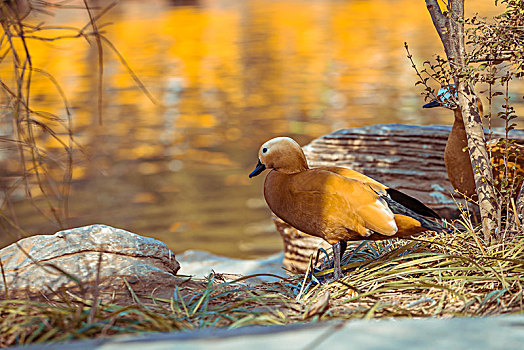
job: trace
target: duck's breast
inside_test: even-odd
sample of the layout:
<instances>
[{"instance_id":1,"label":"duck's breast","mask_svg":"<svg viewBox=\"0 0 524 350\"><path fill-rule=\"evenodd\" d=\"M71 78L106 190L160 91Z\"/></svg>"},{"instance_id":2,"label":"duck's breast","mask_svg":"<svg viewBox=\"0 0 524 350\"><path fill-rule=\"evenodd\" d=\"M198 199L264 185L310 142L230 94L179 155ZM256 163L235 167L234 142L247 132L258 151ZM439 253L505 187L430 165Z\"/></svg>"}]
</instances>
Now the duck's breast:
<instances>
[{"instance_id":1,"label":"duck's breast","mask_svg":"<svg viewBox=\"0 0 524 350\"><path fill-rule=\"evenodd\" d=\"M460 120L456 120L451 131L446 145L444 157L449 180L455 189L468 196L472 196L476 193L476 189L473 172L469 155L467 148L468 144L464 125Z\"/></svg>"},{"instance_id":2,"label":"duck's breast","mask_svg":"<svg viewBox=\"0 0 524 350\"><path fill-rule=\"evenodd\" d=\"M324 170L311 169L307 171L290 175L272 171L266 178L264 189L265 198L271 210L280 218L296 228L306 233L324 238L328 241L347 240L368 236L370 229L388 235L394 234L397 230L391 211L387 207L369 187L361 183Z\"/></svg>"}]
</instances>

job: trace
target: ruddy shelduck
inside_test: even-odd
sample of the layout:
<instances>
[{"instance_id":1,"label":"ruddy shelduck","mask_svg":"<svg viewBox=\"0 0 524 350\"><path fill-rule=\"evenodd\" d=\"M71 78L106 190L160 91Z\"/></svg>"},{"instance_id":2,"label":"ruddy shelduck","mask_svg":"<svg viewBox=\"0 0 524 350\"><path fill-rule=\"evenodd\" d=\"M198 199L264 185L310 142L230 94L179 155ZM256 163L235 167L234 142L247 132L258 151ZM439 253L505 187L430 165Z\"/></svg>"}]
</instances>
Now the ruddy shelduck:
<instances>
[{"instance_id":1,"label":"ruddy shelduck","mask_svg":"<svg viewBox=\"0 0 524 350\"><path fill-rule=\"evenodd\" d=\"M272 169L266 177L264 187L264 197L269 207L275 215L302 232L322 238L332 245L334 257L334 281L342 276L340 262L348 241L363 240L379 240L409 236L430 230L441 231L442 227L438 223L428 220L425 216L439 218L435 212L416 199L386 186L362 174L347 168L335 167L309 168L306 158L299 144L289 137L277 137L266 142L260 147L258 164L249 177L257 176L266 169Z\"/></svg>"},{"instance_id":2,"label":"ruddy shelduck","mask_svg":"<svg viewBox=\"0 0 524 350\"><path fill-rule=\"evenodd\" d=\"M456 96L454 85L443 86L438 92L436 99L424 105L423 108L445 107L454 111L454 122L445 147L444 158L446 168L450 182L455 189L462 194L474 199L476 198L476 188L473 171L469 154L467 136L461 110L455 102ZM513 187L513 198L518 194L517 190L524 175L524 146L515 143L515 140L508 140L507 145L499 139L493 139L487 143L488 152L491 156L491 161L495 185L500 189L505 181L505 187ZM483 106L479 98L477 98L477 104L481 117L483 114Z\"/></svg>"}]
</instances>

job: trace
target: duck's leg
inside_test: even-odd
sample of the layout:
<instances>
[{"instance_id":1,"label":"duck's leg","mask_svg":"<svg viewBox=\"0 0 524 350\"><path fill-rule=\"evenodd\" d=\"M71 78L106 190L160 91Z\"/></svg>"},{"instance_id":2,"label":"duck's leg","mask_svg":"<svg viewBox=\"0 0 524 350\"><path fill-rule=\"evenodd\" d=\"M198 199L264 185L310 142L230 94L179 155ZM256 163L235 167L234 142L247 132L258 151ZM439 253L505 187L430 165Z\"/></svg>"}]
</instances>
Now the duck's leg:
<instances>
[{"instance_id":1,"label":"duck's leg","mask_svg":"<svg viewBox=\"0 0 524 350\"><path fill-rule=\"evenodd\" d=\"M340 279L343 275L341 268L341 260L344 253L347 247L347 242L343 241L340 241L332 245L332 247L334 258L334 272L333 281Z\"/></svg>"}]
</instances>

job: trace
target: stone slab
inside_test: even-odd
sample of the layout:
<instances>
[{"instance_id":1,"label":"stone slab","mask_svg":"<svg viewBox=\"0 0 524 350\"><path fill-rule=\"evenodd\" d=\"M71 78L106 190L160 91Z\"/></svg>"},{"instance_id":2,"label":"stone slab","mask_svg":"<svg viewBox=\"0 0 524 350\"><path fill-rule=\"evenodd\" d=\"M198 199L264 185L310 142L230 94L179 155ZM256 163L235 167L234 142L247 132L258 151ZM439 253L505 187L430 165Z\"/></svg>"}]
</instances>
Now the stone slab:
<instances>
[{"instance_id":1,"label":"stone slab","mask_svg":"<svg viewBox=\"0 0 524 350\"><path fill-rule=\"evenodd\" d=\"M79 341L62 344L36 345L24 348L29 350L44 349L70 350L83 349L112 350L122 349L131 350L153 350L170 349L185 350L208 349L218 350L245 349L253 350L336 349L355 349L378 350L390 349L415 350L467 349L484 350L515 350L524 348L524 314L511 316L441 319L415 319L334 321L290 326L266 326L246 327L238 329L201 330L186 332L149 334L144 336L132 336L86 341Z\"/></svg>"}]
</instances>

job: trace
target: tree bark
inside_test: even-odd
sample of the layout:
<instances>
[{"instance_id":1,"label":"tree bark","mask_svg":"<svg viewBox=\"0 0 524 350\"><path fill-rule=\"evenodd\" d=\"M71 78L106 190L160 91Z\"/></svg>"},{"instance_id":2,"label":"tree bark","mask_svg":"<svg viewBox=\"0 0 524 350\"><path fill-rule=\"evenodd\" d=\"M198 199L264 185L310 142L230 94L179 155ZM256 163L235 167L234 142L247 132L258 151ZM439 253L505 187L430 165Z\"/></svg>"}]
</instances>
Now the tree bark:
<instances>
[{"instance_id":1,"label":"tree bark","mask_svg":"<svg viewBox=\"0 0 524 350\"><path fill-rule=\"evenodd\" d=\"M434 25L443 44L446 55L454 73L454 80L458 97L458 106L461 110L467 135L469 152L475 179L484 236L486 243L490 242L491 238L496 238L497 219L499 210L496 199L490 162L486 146L482 123L476 102L477 98L470 83L459 73L465 71L466 65L465 59L466 53L464 38L464 0L449 0L447 7L448 14L443 14L436 0L425 0Z\"/></svg>"}]
</instances>

